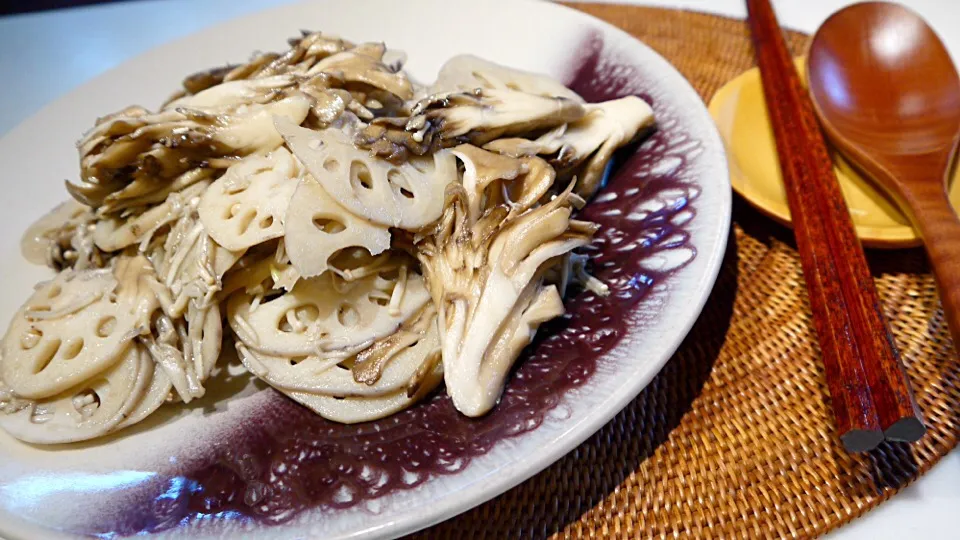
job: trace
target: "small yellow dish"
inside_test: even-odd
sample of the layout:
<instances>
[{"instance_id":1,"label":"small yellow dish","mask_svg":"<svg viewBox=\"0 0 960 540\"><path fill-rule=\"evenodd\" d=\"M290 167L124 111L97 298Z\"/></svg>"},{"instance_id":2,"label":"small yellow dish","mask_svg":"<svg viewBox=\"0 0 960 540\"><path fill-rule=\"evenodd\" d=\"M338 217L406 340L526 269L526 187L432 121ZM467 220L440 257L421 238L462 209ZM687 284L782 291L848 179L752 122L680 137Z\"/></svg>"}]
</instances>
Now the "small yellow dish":
<instances>
[{"instance_id":1,"label":"small yellow dish","mask_svg":"<svg viewBox=\"0 0 960 540\"><path fill-rule=\"evenodd\" d=\"M790 214L784 188L773 134L763 96L758 69L754 68L745 72L724 86L715 94L708 107L726 146L733 189L765 214L786 225L790 226ZM897 248L919 246L921 241L907 219L888 198L863 177L837 152L831 149L835 170L859 237L866 247ZM955 181L960 170L955 170L951 184L950 199L955 209L960 207L960 182ZM794 60L802 80L806 85L806 64L804 56Z\"/></svg>"}]
</instances>

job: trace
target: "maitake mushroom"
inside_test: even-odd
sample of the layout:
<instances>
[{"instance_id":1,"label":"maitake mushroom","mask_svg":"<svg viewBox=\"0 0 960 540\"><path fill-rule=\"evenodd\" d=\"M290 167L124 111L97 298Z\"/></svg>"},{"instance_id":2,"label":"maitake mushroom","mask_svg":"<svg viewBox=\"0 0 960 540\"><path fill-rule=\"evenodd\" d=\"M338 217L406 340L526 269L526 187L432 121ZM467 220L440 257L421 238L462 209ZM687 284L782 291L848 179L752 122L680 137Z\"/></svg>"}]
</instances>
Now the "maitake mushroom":
<instances>
[{"instance_id":1,"label":"maitake mushroom","mask_svg":"<svg viewBox=\"0 0 960 540\"><path fill-rule=\"evenodd\" d=\"M572 217L596 190L613 152L653 123L651 108L636 96L592 105L550 77L507 68L466 54L449 60L430 87L416 87L402 71L402 57L377 43L354 44L334 36L304 32L284 54L260 53L246 64L219 68L187 77L181 90L156 112L133 106L101 119L80 142L80 183L66 185L76 201L57 207L25 233L21 247L29 260L55 268L58 276L40 285L14 318L0 345L0 426L25 442L61 443L97 437L139 422L165 403L199 399L217 366L224 331L231 335L245 368L274 388L328 419L350 423L377 419L413 405L444 382L456 408L468 416L480 416L496 405L511 367L543 323L563 313L563 297L572 281L602 295L607 287L586 272L587 257L573 251L589 243L598 226Z\"/></svg>"},{"instance_id":2,"label":"maitake mushroom","mask_svg":"<svg viewBox=\"0 0 960 540\"><path fill-rule=\"evenodd\" d=\"M582 118L572 123L561 125L532 140L517 138L502 139L489 142L484 148L515 157L537 155L546 157L552 165L566 177L576 174L579 178L576 193L585 198L591 197L599 187L603 174L613 155L614 151L633 140L640 132L653 126L654 118L652 108L639 97L630 96L597 104L585 104L586 114Z\"/></svg>"},{"instance_id":3,"label":"maitake mushroom","mask_svg":"<svg viewBox=\"0 0 960 540\"><path fill-rule=\"evenodd\" d=\"M571 194L572 185L540 205L539 199L522 192L513 196L485 196L486 189L469 191L459 184L448 186L444 214L433 228L424 233L416 249L439 314L444 373L447 389L459 411L470 416L483 415L494 406L501 393L506 375L522 349L531 341L539 324L563 313L562 301L555 285L547 283L545 276L548 270L563 263L565 254L590 242L597 226L571 218L575 196ZM509 193L512 183L542 193L543 179L553 180L553 171L548 167L527 168L523 178L509 178L518 167L485 168L484 151L474 148L459 154L469 161L468 169L498 185L490 191L494 194ZM495 178L497 170L509 172L506 178ZM479 205L483 213L470 212Z\"/></svg>"}]
</instances>

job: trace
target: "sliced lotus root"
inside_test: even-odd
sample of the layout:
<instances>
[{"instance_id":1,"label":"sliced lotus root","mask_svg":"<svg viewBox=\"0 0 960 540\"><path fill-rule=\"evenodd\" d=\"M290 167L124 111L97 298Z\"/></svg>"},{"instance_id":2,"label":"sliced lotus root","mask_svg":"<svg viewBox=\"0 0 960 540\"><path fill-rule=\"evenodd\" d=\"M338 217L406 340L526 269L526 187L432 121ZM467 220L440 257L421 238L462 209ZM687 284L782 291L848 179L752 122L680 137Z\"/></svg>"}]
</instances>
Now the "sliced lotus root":
<instances>
[{"instance_id":1,"label":"sliced lotus root","mask_svg":"<svg viewBox=\"0 0 960 540\"><path fill-rule=\"evenodd\" d=\"M376 274L348 282L329 272L315 278L299 280L290 292L269 296L235 292L228 302L228 320L237 337L247 346L258 351L279 356L341 355L345 358L376 340L393 332L406 320L428 302L430 298L422 277L412 272L392 271L383 275Z\"/></svg>"},{"instance_id":2,"label":"sliced lotus root","mask_svg":"<svg viewBox=\"0 0 960 540\"><path fill-rule=\"evenodd\" d=\"M350 212L334 200L312 176L307 175L302 178L290 202L284 222L285 232L284 245L291 262L301 276L306 278L318 276L328 269L328 262L334 254L346 248L359 247L366 249L371 255L376 255L389 248L391 235L387 227L369 221Z\"/></svg>"},{"instance_id":3,"label":"sliced lotus root","mask_svg":"<svg viewBox=\"0 0 960 540\"><path fill-rule=\"evenodd\" d=\"M140 422L154 412L168 400L173 386L171 381L165 372L162 366L154 362L150 355L144 351L140 354L147 359L149 363L148 371L149 383L142 395L132 406L124 419L112 429L119 430Z\"/></svg>"},{"instance_id":4,"label":"sliced lotus root","mask_svg":"<svg viewBox=\"0 0 960 540\"><path fill-rule=\"evenodd\" d=\"M451 57L441 68L436 81L430 88L430 93L468 92L477 88L515 90L547 97L562 97L583 103L584 99L557 80L549 76L508 67L468 54Z\"/></svg>"},{"instance_id":5,"label":"sliced lotus root","mask_svg":"<svg viewBox=\"0 0 960 540\"><path fill-rule=\"evenodd\" d=\"M249 371L273 386L289 391L296 391L342 397L379 396L395 393L408 387L422 365L431 360L430 356L439 352L439 340L435 317L435 310L431 310L422 328L414 332L398 332L381 340L355 357L346 360L336 357L309 356L305 358L268 355L239 345L240 357ZM367 352L378 353L379 349L391 349L382 354L384 365L378 367L377 378L369 383L357 381L356 374L358 357L362 359ZM396 344L388 343L396 336L400 337Z\"/></svg>"},{"instance_id":6,"label":"sliced lotus root","mask_svg":"<svg viewBox=\"0 0 960 540\"><path fill-rule=\"evenodd\" d=\"M191 205L195 206L197 202L196 198L200 197L210 185L210 181L203 181L191 185L180 192L171 193L164 202L141 213L135 214L127 218L115 217L104 217L98 221L93 238L97 247L105 251L116 251L135 244L139 243L165 225L177 220L186 212L191 212Z\"/></svg>"},{"instance_id":7,"label":"sliced lotus root","mask_svg":"<svg viewBox=\"0 0 960 540\"><path fill-rule=\"evenodd\" d=\"M210 186L202 198L199 208L200 219L208 232L219 244L230 250L238 251L284 235L283 221L292 195L297 186L299 171L296 163L289 151L280 147L267 156L251 156L230 167L224 175Z\"/></svg>"},{"instance_id":8,"label":"sliced lotus root","mask_svg":"<svg viewBox=\"0 0 960 540\"><path fill-rule=\"evenodd\" d=\"M279 389L285 394L328 420L348 424L376 420L406 409L427 395L440 384L442 377L442 371L438 363L424 377L415 394L411 396L404 390L382 396L360 397L346 397L340 398L327 395L293 391Z\"/></svg>"},{"instance_id":9,"label":"sliced lotus root","mask_svg":"<svg viewBox=\"0 0 960 540\"><path fill-rule=\"evenodd\" d=\"M21 240L21 251L25 259L34 264L43 265L47 264L51 248L56 241L55 238L60 230L90 212L90 208L70 198L54 208L30 226L24 233Z\"/></svg>"},{"instance_id":10,"label":"sliced lotus root","mask_svg":"<svg viewBox=\"0 0 960 540\"><path fill-rule=\"evenodd\" d=\"M113 364L126 349L130 341L136 334L138 300L136 296L114 294L119 282L109 269L61 272L55 279L40 285L14 317L2 342L2 362L0 372L6 384L18 395L33 399L47 398L92 378Z\"/></svg>"},{"instance_id":11,"label":"sliced lotus root","mask_svg":"<svg viewBox=\"0 0 960 540\"><path fill-rule=\"evenodd\" d=\"M316 131L301 127L285 119L278 118L275 125L291 150L313 176L336 201L354 213L378 224L410 230L418 229L436 220L442 212L445 188L449 183L458 181L456 162L449 152L439 151L431 158L416 158L398 166L357 148L341 130L331 129Z\"/></svg>"},{"instance_id":12,"label":"sliced lotus root","mask_svg":"<svg viewBox=\"0 0 960 540\"><path fill-rule=\"evenodd\" d=\"M86 440L105 434L124 420L126 413L134 407L139 397L146 388L147 375L141 372L150 362L144 363L139 350L135 345L129 345L124 352L123 359L107 370L61 393L32 403L15 412L7 414L0 413L0 426L14 437L27 442L43 444L65 443Z\"/></svg>"}]
</instances>

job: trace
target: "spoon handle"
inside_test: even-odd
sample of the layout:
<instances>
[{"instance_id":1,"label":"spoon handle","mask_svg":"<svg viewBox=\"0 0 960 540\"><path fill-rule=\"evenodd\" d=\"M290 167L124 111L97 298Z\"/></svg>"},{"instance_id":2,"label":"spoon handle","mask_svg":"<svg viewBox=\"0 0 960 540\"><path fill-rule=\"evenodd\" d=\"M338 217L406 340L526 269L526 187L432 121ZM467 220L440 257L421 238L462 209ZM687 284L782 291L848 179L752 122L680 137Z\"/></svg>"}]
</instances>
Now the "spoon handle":
<instances>
[{"instance_id":1,"label":"spoon handle","mask_svg":"<svg viewBox=\"0 0 960 540\"><path fill-rule=\"evenodd\" d=\"M945 318L956 346L960 346L960 221L950 202L945 190L933 186L942 186L942 183L923 183L923 188L914 190L906 195L908 205L912 214L911 218L923 239L937 283Z\"/></svg>"}]
</instances>

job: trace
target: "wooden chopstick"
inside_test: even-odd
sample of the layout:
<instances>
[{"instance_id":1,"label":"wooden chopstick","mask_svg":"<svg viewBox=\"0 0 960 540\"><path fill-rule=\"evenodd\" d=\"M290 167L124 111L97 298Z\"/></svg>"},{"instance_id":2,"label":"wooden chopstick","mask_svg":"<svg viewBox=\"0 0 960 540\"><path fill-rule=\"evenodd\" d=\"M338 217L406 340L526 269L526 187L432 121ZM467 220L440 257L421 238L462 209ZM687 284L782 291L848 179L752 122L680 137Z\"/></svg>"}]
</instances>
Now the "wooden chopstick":
<instances>
[{"instance_id":1,"label":"wooden chopstick","mask_svg":"<svg viewBox=\"0 0 960 540\"><path fill-rule=\"evenodd\" d=\"M801 83L769 0L747 0L748 20L763 84L764 95L773 128L797 245L800 255L839 434L846 450L856 452L871 450L883 440L913 441L919 439L925 429L894 342L884 322L876 289L833 169L830 155L816 119L811 100Z\"/></svg>"}]
</instances>

